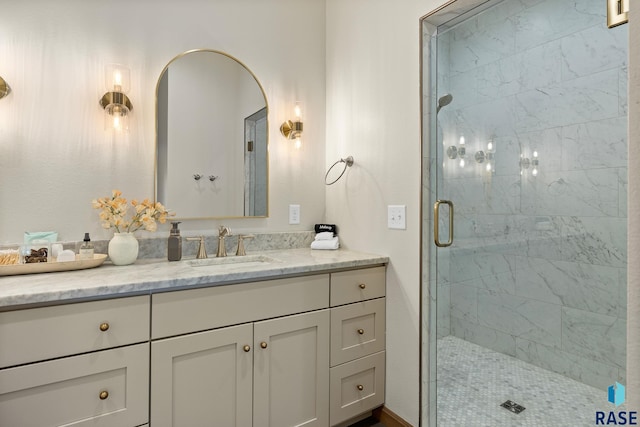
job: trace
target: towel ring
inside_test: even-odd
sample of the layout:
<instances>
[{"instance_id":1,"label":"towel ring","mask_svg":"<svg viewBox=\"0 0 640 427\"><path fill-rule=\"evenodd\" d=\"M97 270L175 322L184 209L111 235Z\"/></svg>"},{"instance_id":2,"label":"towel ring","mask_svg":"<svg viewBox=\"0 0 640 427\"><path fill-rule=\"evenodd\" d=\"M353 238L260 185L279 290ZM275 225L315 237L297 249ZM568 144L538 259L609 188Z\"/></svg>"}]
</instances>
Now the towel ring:
<instances>
[{"instance_id":1,"label":"towel ring","mask_svg":"<svg viewBox=\"0 0 640 427\"><path fill-rule=\"evenodd\" d=\"M352 156L348 156L346 159L342 159L342 158L334 163L328 170L325 175L325 185L331 185L338 181L343 175L348 167L350 167L354 164L354 160ZM328 183L327 178L331 170L339 163L345 163L344 169L343 170L337 178L333 181Z\"/></svg>"}]
</instances>

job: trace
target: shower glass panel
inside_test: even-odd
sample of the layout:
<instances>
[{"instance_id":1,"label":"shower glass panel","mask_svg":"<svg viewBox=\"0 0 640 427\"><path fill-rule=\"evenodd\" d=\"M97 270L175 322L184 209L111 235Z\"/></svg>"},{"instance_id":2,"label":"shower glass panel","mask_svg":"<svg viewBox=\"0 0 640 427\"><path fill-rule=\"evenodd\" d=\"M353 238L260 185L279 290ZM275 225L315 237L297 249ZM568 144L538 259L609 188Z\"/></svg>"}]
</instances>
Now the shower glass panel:
<instances>
[{"instance_id":1,"label":"shower glass panel","mask_svg":"<svg viewBox=\"0 0 640 427\"><path fill-rule=\"evenodd\" d=\"M485 426L594 425L595 411L620 411L626 408L609 403L607 389L616 383L626 384L626 338L627 26L606 28L606 6L602 0L516 0L474 1L458 1L423 21L423 179L422 426ZM453 245L441 248L434 243L434 229L442 243L447 241L453 227ZM442 201L439 213L433 210L437 201Z\"/></svg>"}]
</instances>

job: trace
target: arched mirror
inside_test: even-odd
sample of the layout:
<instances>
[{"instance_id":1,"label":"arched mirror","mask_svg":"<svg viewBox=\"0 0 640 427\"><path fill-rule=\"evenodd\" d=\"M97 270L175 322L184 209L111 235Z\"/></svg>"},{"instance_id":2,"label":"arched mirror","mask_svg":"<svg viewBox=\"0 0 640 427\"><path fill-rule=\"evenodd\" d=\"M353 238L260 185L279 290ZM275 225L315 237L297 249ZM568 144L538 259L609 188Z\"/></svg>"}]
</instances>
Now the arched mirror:
<instances>
[{"instance_id":1,"label":"arched mirror","mask_svg":"<svg viewBox=\"0 0 640 427\"><path fill-rule=\"evenodd\" d=\"M254 74L241 62L225 53L213 50L192 50L179 55L170 62L161 73L156 90L156 200L178 213L181 219L197 218L268 217L268 140L267 103L264 91Z\"/></svg>"}]
</instances>

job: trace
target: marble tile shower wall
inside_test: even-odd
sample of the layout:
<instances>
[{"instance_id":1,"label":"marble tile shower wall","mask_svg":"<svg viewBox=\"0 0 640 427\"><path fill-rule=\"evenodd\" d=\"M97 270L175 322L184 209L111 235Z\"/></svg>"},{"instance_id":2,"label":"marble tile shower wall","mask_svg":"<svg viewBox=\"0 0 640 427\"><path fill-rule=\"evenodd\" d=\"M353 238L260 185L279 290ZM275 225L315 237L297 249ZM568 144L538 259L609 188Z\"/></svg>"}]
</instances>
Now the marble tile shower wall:
<instances>
[{"instance_id":1,"label":"marble tile shower wall","mask_svg":"<svg viewBox=\"0 0 640 427\"><path fill-rule=\"evenodd\" d=\"M444 156L444 167L440 169L439 196L456 202L456 245L440 253L438 322L440 335L451 334L600 388L625 378L626 326L626 229L627 145L626 136L627 26L607 29L602 0L571 2L560 0L507 0L438 35L438 51L447 61L439 60L438 94L451 93L454 101L439 113L443 142L440 150L457 143L464 134L467 156L465 168ZM474 161L473 153L485 147L490 138L496 145L493 174ZM520 172L519 155L531 158L534 151L539 152L539 173L534 177L531 167Z\"/></svg>"}]
</instances>

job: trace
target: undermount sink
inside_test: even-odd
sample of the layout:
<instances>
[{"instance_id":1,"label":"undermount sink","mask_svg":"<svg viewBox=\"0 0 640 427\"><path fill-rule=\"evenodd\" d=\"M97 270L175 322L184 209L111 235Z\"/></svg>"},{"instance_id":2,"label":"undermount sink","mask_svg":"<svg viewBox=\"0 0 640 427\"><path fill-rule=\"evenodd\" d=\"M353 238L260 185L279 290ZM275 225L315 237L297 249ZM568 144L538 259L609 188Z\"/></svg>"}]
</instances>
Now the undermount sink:
<instances>
[{"instance_id":1,"label":"undermount sink","mask_svg":"<svg viewBox=\"0 0 640 427\"><path fill-rule=\"evenodd\" d=\"M281 262L277 259L264 255L255 254L257 255L234 256L218 257L192 260L188 261L188 264L193 267L199 267L226 266L230 267L234 266L241 267L247 267L258 266L268 264Z\"/></svg>"}]
</instances>

